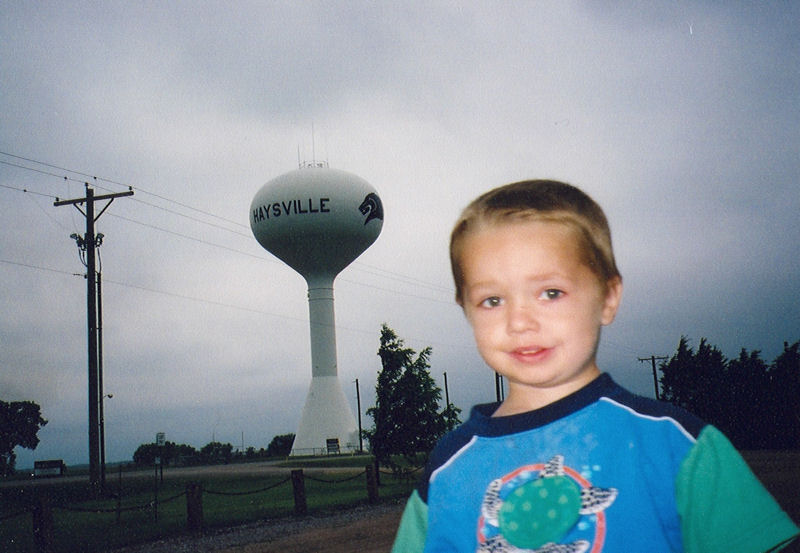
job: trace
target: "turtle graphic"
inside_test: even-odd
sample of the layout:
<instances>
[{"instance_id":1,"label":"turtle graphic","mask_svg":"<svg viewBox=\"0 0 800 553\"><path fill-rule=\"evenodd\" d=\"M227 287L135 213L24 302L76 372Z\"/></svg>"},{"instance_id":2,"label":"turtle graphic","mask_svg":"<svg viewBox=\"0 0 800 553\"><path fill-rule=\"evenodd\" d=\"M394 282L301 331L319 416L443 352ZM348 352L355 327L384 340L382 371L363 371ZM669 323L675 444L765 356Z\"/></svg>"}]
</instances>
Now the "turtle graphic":
<instances>
[{"instance_id":1,"label":"turtle graphic","mask_svg":"<svg viewBox=\"0 0 800 553\"><path fill-rule=\"evenodd\" d=\"M603 488L581 484L565 473L563 456L557 454L539 469L524 467L503 478L494 479L488 486L483 499L478 553L583 553L589 549L590 543L585 540L578 540L568 544L557 544L578 521L582 515L591 515L601 512L613 503L618 493L615 488Z\"/></svg>"}]
</instances>

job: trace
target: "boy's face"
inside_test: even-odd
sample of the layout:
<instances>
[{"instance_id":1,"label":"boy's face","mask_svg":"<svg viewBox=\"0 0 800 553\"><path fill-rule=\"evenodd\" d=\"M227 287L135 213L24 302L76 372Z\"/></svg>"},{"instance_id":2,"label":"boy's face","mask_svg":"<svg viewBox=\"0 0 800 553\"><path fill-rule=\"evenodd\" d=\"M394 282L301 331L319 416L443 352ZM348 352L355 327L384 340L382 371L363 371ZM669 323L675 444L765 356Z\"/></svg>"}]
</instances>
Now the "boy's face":
<instances>
[{"instance_id":1,"label":"boy's face","mask_svg":"<svg viewBox=\"0 0 800 553\"><path fill-rule=\"evenodd\" d=\"M621 282L614 278L605 288L581 259L575 230L558 222L522 221L485 227L465 237L461 262L464 277L463 308L473 329L478 349L487 364L507 379L509 384L504 414L535 409L564 397L582 387L597 376L596 353L601 327L613 321L621 296Z\"/></svg>"}]
</instances>

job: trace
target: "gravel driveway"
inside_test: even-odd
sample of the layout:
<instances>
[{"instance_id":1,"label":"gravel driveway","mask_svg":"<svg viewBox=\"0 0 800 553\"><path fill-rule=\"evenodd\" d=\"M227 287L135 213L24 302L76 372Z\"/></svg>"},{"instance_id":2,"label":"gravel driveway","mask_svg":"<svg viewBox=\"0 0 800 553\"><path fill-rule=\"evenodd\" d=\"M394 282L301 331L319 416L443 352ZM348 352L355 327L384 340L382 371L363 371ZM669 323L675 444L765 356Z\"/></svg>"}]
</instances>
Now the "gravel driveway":
<instances>
[{"instance_id":1,"label":"gravel driveway","mask_svg":"<svg viewBox=\"0 0 800 553\"><path fill-rule=\"evenodd\" d=\"M187 552L250 553L313 553L318 551L328 553L389 553L404 505L404 500L383 502L374 506L363 505L331 514L298 518L286 517L214 531L198 537L185 536L116 549L108 553L164 553Z\"/></svg>"}]
</instances>

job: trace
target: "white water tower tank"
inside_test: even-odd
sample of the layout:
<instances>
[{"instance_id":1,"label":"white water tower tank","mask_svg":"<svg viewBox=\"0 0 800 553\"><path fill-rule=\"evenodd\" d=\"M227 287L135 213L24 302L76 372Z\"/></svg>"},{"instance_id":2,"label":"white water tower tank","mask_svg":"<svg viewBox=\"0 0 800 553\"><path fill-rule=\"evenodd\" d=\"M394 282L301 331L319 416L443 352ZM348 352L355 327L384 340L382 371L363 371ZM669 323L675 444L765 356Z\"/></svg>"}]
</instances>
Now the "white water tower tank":
<instances>
[{"instance_id":1,"label":"white water tower tank","mask_svg":"<svg viewBox=\"0 0 800 553\"><path fill-rule=\"evenodd\" d=\"M358 449L358 428L338 379L335 328L333 285L335 277L377 239L383 225L383 210L381 201L374 188L362 178L347 172L329 168L327 164L315 162L275 178L267 183L256 193L250 207L250 221L252 232L260 244L303 276L308 284L312 370L311 383L292 450L292 455L318 453L326 450L330 440L336 439L342 449Z\"/></svg>"}]
</instances>

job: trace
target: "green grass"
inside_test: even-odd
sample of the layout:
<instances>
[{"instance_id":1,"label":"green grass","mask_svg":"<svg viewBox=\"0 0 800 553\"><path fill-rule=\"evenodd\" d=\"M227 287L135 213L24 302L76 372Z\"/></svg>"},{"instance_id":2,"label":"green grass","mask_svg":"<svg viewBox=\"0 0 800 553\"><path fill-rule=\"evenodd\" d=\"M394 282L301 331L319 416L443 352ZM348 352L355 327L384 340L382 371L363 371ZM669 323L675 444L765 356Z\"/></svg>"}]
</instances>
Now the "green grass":
<instances>
[{"instance_id":1,"label":"green grass","mask_svg":"<svg viewBox=\"0 0 800 553\"><path fill-rule=\"evenodd\" d=\"M302 468L348 467L363 469L367 465L374 464L374 459L368 455L343 455L339 456L313 457L293 457L277 464L280 466Z\"/></svg>"},{"instance_id":2,"label":"green grass","mask_svg":"<svg viewBox=\"0 0 800 553\"><path fill-rule=\"evenodd\" d=\"M55 482L46 486L24 486L0 488L0 551L11 553L34 552L31 509L41 493L54 505L54 551L96 552L186 533L186 484L195 479L172 476L159 485L157 519L153 508L133 509L151 503L154 498L154 478L123 479L119 516L115 511L119 501L114 497L92 500L85 483L69 483ZM202 500L204 527L210 529L232 526L266 519L292 515L294 511L293 487L289 478L289 469L283 474L260 477L249 475L223 475L201 478L204 494ZM302 461L307 467L350 466L352 471L306 474L305 483L308 512L314 514L367 502L366 476L351 477L362 472L370 459L339 457L321 462L311 459ZM381 473L380 499L403 497L409 494L412 485L408 480ZM118 489L116 479L108 479L108 490L116 495ZM110 511L110 512L82 512L75 509ZM21 516L5 517L24 511Z\"/></svg>"}]
</instances>

